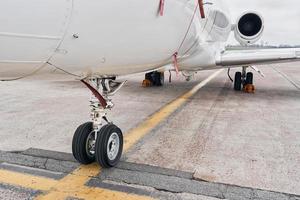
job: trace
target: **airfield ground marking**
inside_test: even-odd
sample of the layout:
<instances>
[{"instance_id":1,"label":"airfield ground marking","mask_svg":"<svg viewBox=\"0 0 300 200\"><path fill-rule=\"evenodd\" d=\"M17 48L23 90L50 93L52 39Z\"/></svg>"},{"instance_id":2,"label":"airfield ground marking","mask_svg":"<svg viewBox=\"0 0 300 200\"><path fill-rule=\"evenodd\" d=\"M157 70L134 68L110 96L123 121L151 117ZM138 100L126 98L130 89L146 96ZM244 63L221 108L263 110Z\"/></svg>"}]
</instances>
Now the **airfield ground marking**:
<instances>
[{"instance_id":1,"label":"airfield ground marking","mask_svg":"<svg viewBox=\"0 0 300 200\"><path fill-rule=\"evenodd\" d=\"M52 189L50 188L52 187L58 183L58 181L53 179L40 177L32 175L9 171L0 169L0 183L4 183L12 185L15 185L35 190L42 190L44 191Z\"/></svg>"},{"instance_id":2,"label":"airfield ground marking","mask_svg":"<svg viewBox=\"0 0 300 200\"><path fill-rule=\"evenodd\" d=\"M180 107L191 97L194 95L203 87L223 71L223 69L220 69L198 84L192 88L192 89L173 101L162 108L157 112L151 116L145 121L143 122L131 131L129 131L126 135L125 139L124 150L125 152L131 147L140 139L148 133L160 123L166 119L168 117Z\"/></svg>"},{"instance_id":3,"label":"airfield ground marking","mask_svg":"<svg viewBox=\"0 0 300 200\"><path fill-rule=\"evenodd\" d=\"M294 81L286 74L283 72L272 66L273 70L280 74L280 75L294 86L299 90L300 90L300 86Z\"/></svg>"},{"instance_id":4,"label":"airfield ground marking","mask_svg":"<svg viewBox=\"0 0 300 200\"><path fill-rule=\"evenodd\" d=\"M5 170L0 170L0 182L32 189L45 191L45 193L36 197L39 200L48 200L57 199L55 200L65 199L68 197L73 197L81 199L118 199L123 200L130 199L134 200L137 199L152 199L149 197L136 195L123 192L114 191L106 189L90 187L85 185L91 178L101 173L101 169L96 163L89 165L82 165L60 180L56 180L18 173ZM186 102L191 97L195 94L210 81L220 74L223 70L222 69L217 71L207 78L195 86L189 91L162 108L143 122L137 127L127 133L124 140L124 152L126 152L137 142L154 128L168 117Z\"/></svg>"},{"instance_id":5,"label":"airfield ground marking","mask_svg":"<svg viewBox=\"0 0 300 200\"><path fill-rule=\"evenodd\" d=\"M120 200L147 200L152 198L144 196L134 195L136 194L130 194L123 192L114 191L106 189L91 187L85 185L92 177L98 175L101 170L97 164L93 164L86 166L81 166L70 174L58 181L58 184L51 188L46 194L38 196L36 199L41 200L52 200L54 199L59 200L63 200L69 197L74 197L80 199L94 199L109 200L113 199Z\"/></svg>"}]
</instances>

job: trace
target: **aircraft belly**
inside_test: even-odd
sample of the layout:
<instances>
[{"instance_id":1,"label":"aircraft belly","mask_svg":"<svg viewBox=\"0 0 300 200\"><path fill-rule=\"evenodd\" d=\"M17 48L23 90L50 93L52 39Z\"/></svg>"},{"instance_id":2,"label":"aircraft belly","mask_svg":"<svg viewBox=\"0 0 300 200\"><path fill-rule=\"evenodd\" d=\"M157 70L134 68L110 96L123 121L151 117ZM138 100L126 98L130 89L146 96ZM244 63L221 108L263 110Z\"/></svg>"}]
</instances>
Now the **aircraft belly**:
<instances>
[{"instance_id":1,"label":"aircraft belly","mask_svg":"<svg viewBox=\"0 0 300 200\"><path fill-rule=\"evenodd\" d=\"M0 78L22 76L32 72L49 62L54 65L71 72L96 73L102 75L117 75L135 73L154 69L172 63L174 53L178 52L178 57L182 69L199 69L198 65L210 66L214 64L213 57L216 53L206 44L212 44L207 39L218 40L219 35L225 35L218 30L214 36L211 31L216 18L211 5L205 5L206 19L200 19L200 15L196 7L197 1L182 0L166 1L163 16L159 16L159 0L130 0L126 1L112 0L108 1L90 0L53 0L44 2L39 0L13 0L0 2L0 19L10 19L0 26ZM197 11L195 16L191 24L194 11Z\"/></svg>"},{"instance_id":2,"label":"aircraft belly","mask_svg":"<svg viewBox=\"0 0 300 200\"><path fill-rule=\"evenodd\" d=\"M180 70L195 71L204 70L215 67L216 65L216 61L215 63L217 49L219 48L219 43L203 42L202 43L198 43L186 56L188 59L183 58L181 62L179 62L180 68Z\"/></svg>"},{"instance_id":3,"label":"aircraft belly","mask_svg":"<svg viewBox=\"0 0 300 200\"><path fill-rule=\"evenodd\" d=\"M115 75L132 73L154 69L171 61L173 55L178 49L184 37L196 6L187 1L171 1L165 2L164 15L160 16L158 12L159 1L155 0L105 1L89 0L91 1L79 0L74 3L74 11L71 23L65 38L57 52L52 58L50 62L69 71L83 71L107 75ZM195 41L197 37L198 31L194 23L183 48L184 49L191 46Z\"/></svg>"}]
</instances>

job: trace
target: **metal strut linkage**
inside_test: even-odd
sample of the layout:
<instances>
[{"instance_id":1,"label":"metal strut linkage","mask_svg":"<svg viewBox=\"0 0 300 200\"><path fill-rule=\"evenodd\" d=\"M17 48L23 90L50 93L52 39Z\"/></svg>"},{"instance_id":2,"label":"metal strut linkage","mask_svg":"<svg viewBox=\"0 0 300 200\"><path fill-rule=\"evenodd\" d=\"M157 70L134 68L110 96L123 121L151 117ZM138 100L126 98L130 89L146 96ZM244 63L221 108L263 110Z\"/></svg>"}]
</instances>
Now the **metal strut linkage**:
<instances>
[{"instance_id":1,"label":"metal strut linkage","mask_svg":"<svg viewBox=\"0 0 300 200\"><path fill-rule=\"evenodd\" d=\"M111 78L89 78L91 79L81 80L93 94L90 99L91 117L93 124L94 131L98 132L101 128L104 120L107 123L111 123L107 118L107 114L108 110L112 109L114 105L110 96L113 96L126 82L127 81L121 82L117 82L115 81Z\"/></svg>"},{"instance_id":2,"label":"metal strut linkage","mask_svg":"<svg viewBox=\"0 0 300 200\"><path fill-rule=\"evenodd\" d=\"M248 66L243 66L242 69L242 83L245 84L246 82L247 70Z\"/></svg>"}]
</instances>

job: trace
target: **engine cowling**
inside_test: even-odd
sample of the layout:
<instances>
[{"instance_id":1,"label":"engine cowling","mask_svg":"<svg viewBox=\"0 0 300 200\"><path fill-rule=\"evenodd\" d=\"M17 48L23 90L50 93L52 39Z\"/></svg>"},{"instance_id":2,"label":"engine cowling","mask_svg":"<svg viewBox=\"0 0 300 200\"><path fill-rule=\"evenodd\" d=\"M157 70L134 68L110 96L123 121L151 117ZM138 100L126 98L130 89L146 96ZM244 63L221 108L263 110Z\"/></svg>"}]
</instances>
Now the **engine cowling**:
<instances>
[{"instance_id":1,"label":"engine cowling","mask_svg":"<svg viewBox=\"0 0 300 200\"><path fill-rule=\"evenodd\" d=\"M264 21L262 17L258 14L253 12L249 12L244 14L240 17L238 19L234 29L235 37L238 42L242 45L247 45L252 44L258 41L262 36L264 29Z\"/></svg>"}]
</instances>

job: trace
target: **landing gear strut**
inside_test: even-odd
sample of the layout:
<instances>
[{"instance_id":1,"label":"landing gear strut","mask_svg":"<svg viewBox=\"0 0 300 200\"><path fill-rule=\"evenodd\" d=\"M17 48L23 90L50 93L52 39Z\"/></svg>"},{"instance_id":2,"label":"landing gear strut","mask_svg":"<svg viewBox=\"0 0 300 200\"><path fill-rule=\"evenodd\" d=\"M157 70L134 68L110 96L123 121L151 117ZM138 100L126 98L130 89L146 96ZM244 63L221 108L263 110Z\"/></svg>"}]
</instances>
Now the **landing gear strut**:
<instances>
[{"instance_id":1,"label":"landing gear strut","mask_svg":"<svg viewBox=\"0 0 300 200\"><path fill-rule=\"evenodd\" d=\"M88 122L81 125L77 128L73 137L72 148L73 155L77 161L83 164L89 164L95 161L99 163L101 167L107 168L115 166L119 162L123 149L123 138L122 131L115 125L107 119L107 111L113 109L113 104L110 97L116 93L124 84L126 82L118 82L113 79L115 78L94 78L82 81L92 92L94 94L91 98L90 102L92 122Z\"/></svg>"},{"instance_id":2,"label":"landing gear strut","mask_svg":"<svg viewBox=\"0 0 300 200\"><path fill-rule=\"evenodd\" d=\"M239 91L243 90L242 89L247 92L254 92L253 79L253 74L252 72L248 72L247 74L247 67L243 67L242 70L242 72L237 72L235 73L234 84L234 90Z\"/></svg>"}]
</instances>

